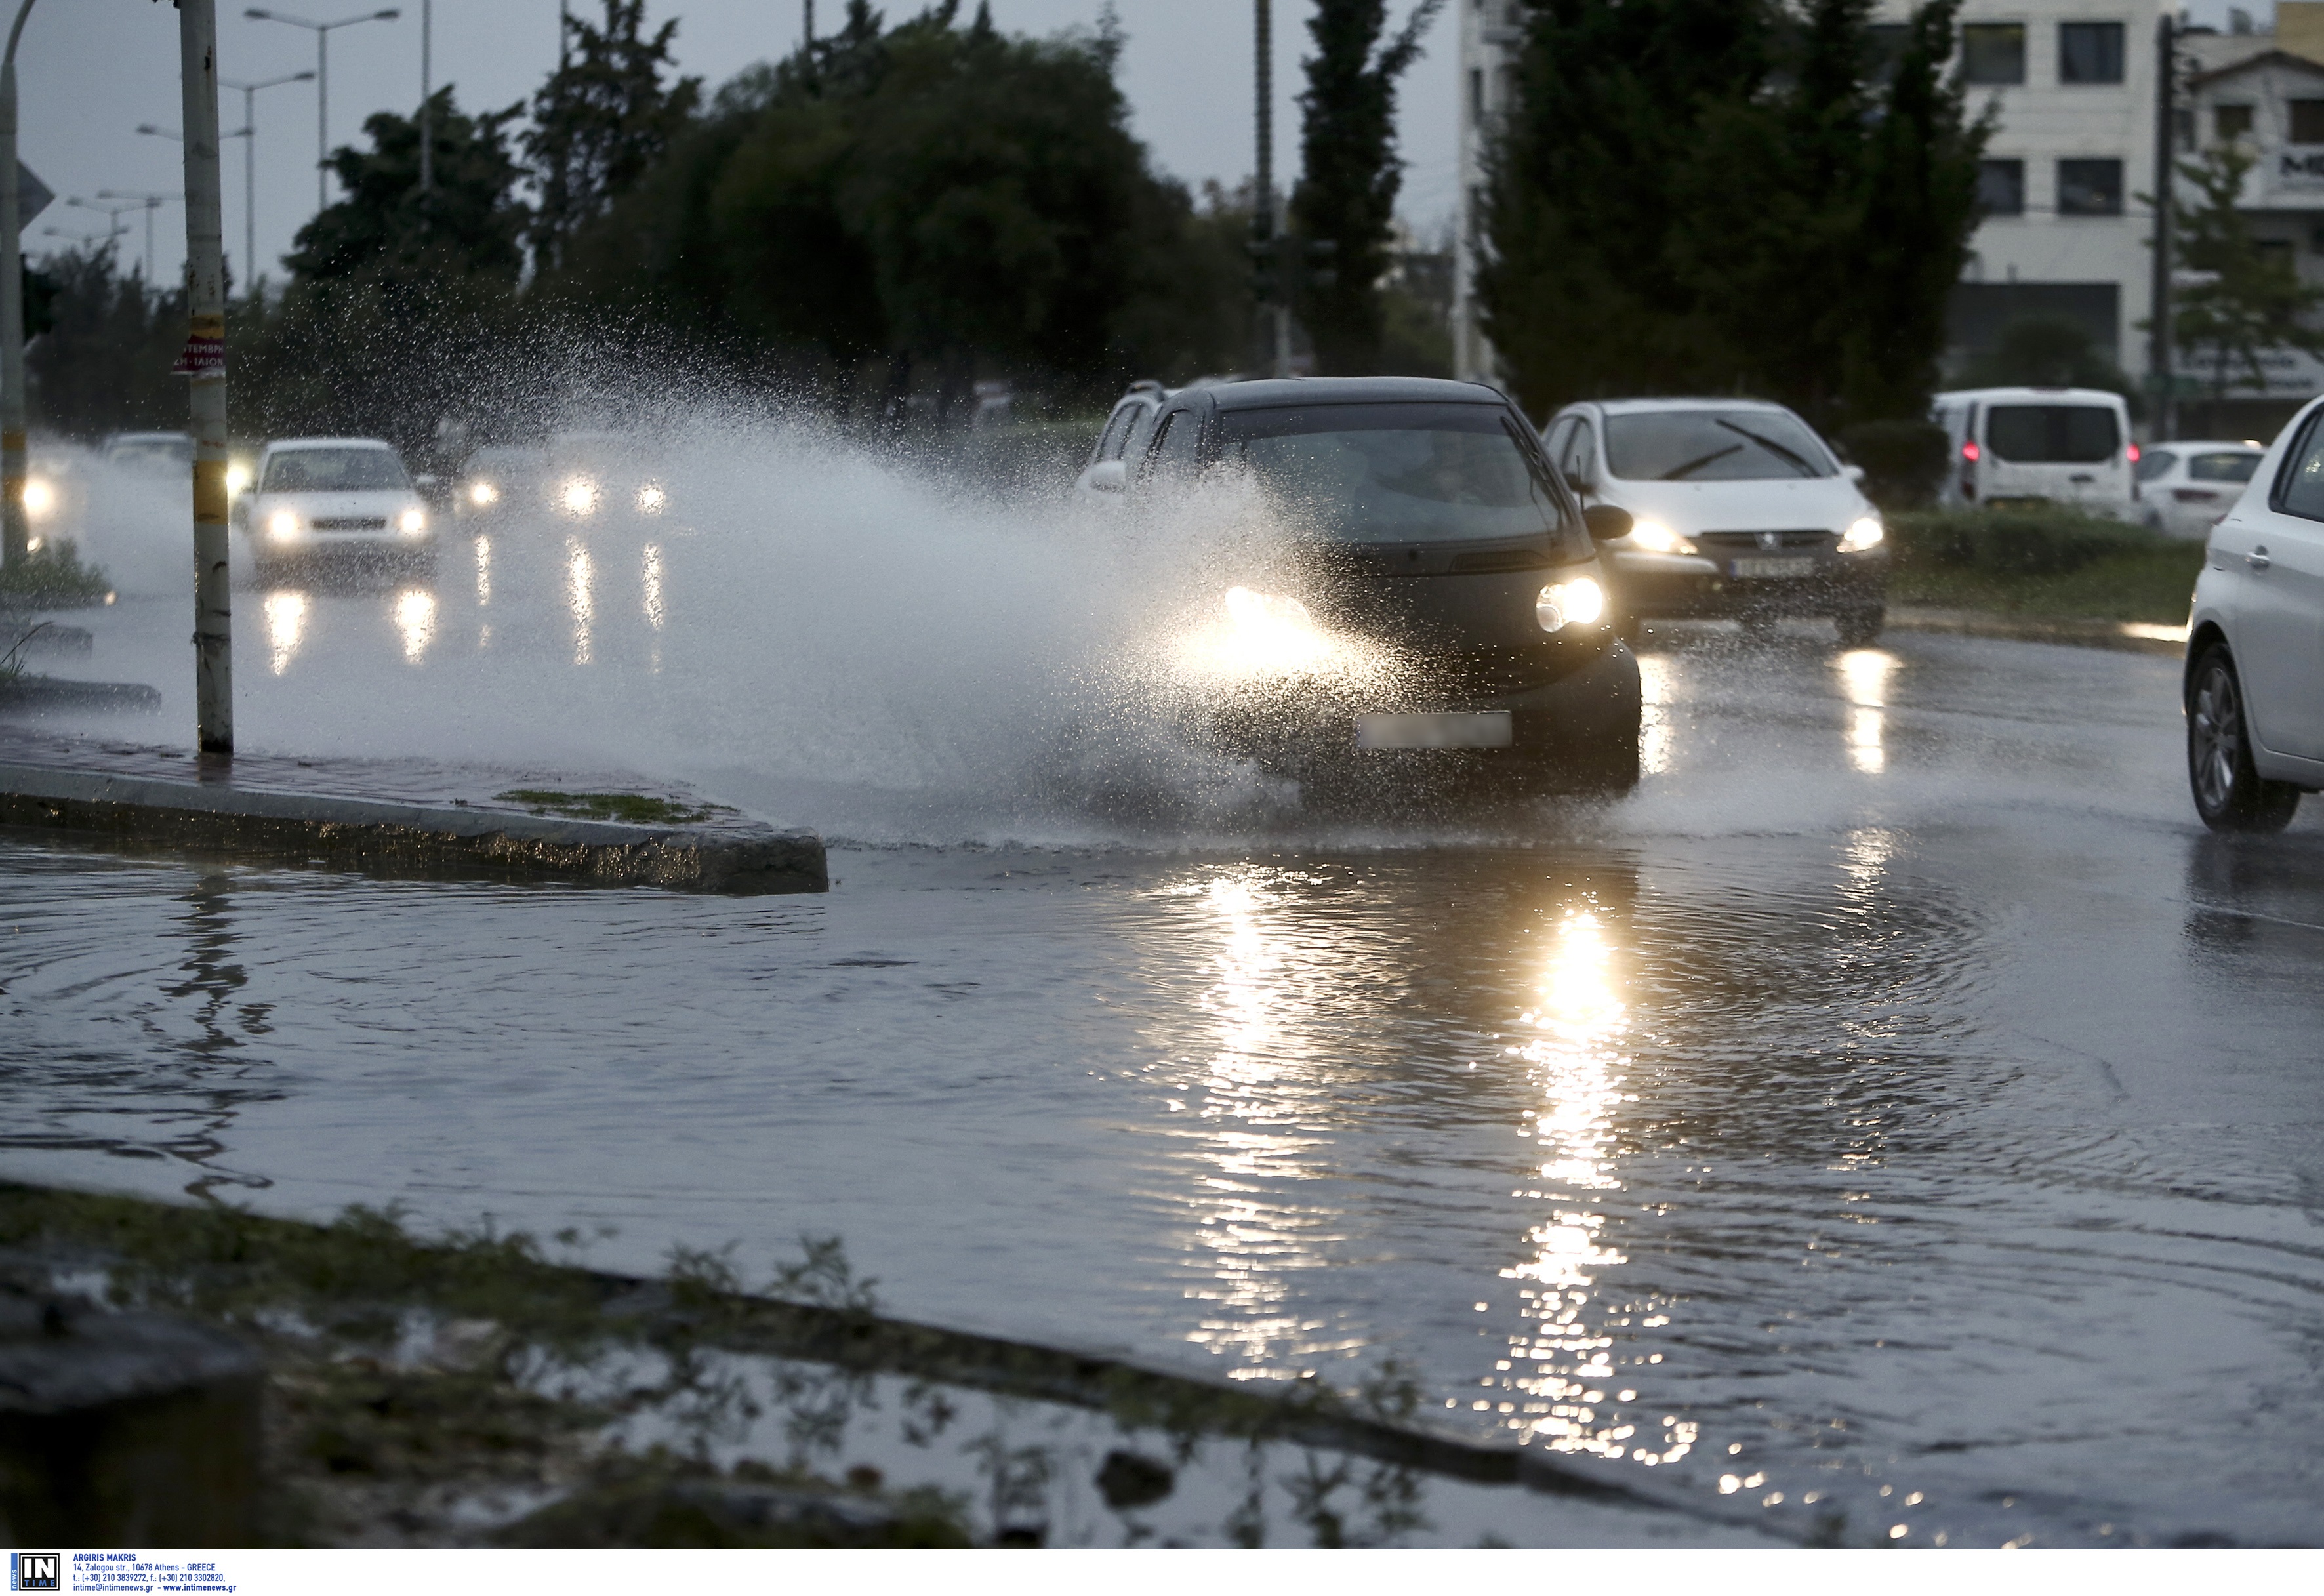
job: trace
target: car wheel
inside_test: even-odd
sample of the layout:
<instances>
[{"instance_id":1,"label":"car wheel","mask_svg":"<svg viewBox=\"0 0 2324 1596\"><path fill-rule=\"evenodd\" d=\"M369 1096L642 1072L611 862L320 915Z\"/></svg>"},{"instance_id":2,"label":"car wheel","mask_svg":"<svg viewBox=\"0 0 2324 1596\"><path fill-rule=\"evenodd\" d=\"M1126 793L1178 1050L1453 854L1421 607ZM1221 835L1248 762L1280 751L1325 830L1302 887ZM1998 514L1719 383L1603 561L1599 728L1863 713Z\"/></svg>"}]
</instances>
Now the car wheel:
<instances>
[{"instance_id":1,"label":"car wheel","mask_svg":"<svg viewBox=\"0 0 2324 1596\"><path fill-rule=\"evenodd\" d=\"M2291 784L2261 779L2254 764L2238 680L2227 649L2214 646L2200 657L2191 679L2186 700L2189 774L2195 805L2205 824L2216 831L2278 831L2290 822L2301 798L2300 789Z\"/></svg>"},{"instance_id":2,"label":"car wheel","mask_svg":"<svg viewBox=\"0 0 2324 1596\"><path fill-rule=\"evenodd\" d=\"M1885 608L1880 605L1872 605L1839 613L1834 618L1838 641L1843 647L1852 649L1870 647L1879 640L1885 625Z\"/></svg>"}]
</instances>

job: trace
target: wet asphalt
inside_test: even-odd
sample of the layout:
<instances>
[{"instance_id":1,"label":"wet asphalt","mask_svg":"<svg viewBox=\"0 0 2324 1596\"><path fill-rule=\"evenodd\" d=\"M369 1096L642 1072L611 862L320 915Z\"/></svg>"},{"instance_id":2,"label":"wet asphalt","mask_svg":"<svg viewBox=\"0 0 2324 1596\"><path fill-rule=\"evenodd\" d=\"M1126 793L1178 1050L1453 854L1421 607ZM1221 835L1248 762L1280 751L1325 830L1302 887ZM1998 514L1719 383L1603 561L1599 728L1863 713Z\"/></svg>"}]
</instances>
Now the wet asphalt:
<instances>
[{"instance_id":1,"label":"wet asphalt","mask_svg":"<svg viewBox=\"0 0 2324 1596\"><path fill-rule=\"evenodd\" d=\"M771 900L358 877L284 866L111 853L23 832L0 838L2 1175L319 1213L396 1202L424 1222L582 1230L597 1261L650 1268L675 1245L733 1247L748 1276L834 1233L891 1312L1250 1380L1409 1379L1437 1423L1571 1454L1575 1464L1786 1537L1950 1545L2313 1543L2324 1428L2324 803L2280 837L2225 842L2201 831L2186 800L2172 659L1908 634L1853 652L1802 624L1761 645L1714 626L1648 637L1648 780L1619 806L1480 804L1351 822L1282 809L1167 828L946 793L945 761L844 780L707 745L681 771L715 796L835 839L828 898ZM485 665L447 595L414 653L415 604L393 588L301 596L297 636L244 634L252 742L425 752L431 713L473 733ZM183 637L175 604L128 601L98 616L88 673L159 678ZM1496 1534L1517 1544L1559 1539L1557 1502L1521 1498ZM547 758L557 749L512 717L507 741ZM347 720L374 699L392 736Z\"/></svg>"}]
</instances>

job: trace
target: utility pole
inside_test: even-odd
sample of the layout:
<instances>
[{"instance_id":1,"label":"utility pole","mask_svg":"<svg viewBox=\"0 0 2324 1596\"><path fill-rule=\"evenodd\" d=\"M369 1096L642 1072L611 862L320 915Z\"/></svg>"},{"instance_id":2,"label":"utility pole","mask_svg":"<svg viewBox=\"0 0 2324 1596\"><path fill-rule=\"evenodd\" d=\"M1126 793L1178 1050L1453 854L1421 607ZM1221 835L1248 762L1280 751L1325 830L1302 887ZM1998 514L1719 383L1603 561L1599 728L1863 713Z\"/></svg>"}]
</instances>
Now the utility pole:
<instances>
[{"instance_id":1,"label":"utility pole","mask_svg":"<svg viewBox=\"0 0 2324 1596\"><path fill-rule=\"evenodd\" d=\"M432 86L432 0L422 0L421 13L422 56L422 97L420 116L420 171L422 232L426 232L429 204L432 198L432 108L430 104Z\"/></svg>"},{"instance_id":2,"label":"utility pole","mask_svg":"<svg viewBox=\"0 0 2324 1596\"><path fill-rule=\"evenodd\" d=\"M14 61L17 44L34 0L21 0L0 60L0 565L14 567L29 559L29 528L24 502L27 429L22 287L20 194L16 148L17 94Z\"/></svg>"},{"instance_id":3,"label":"utility pole","mask_svg":"<svg viewBox=\"0 0 2324 1596\"><path fill-rule=\"evenodd\" d=\"M803 0L803 39L806 45L812 46L815 41L815 0Z\"/></svg>"},{"instance_id":4,"label":"utility pole","mask_svg":"<svg viewBox=\"0 0 2324 1596\"><path fill-rule=\"evenodd\" d=\"M401 11L389 8L323 23L257 7L249 7L243 14L252 20L270 20L310 30L317 36L318 65L315 76L318 86L318 213L327 207L328 144L327 140L327 35L333 30L368 22L397 20Z\"/></svg>"},{"instance_id":5,"label":"utility pole","mask_svg":"<svg viewBox=\"0 0 2324 1596\"><path fill-rule=\"evenodd\" d=\"M2173 17L2166 12L2157 23L2157 80L2155 102L2153 254L2151 281L2149 367L2156 395L2156 440L2174 439L2177 430L2172 323L2172 242L2174 180L2176 28Z\"/></svg>"},{"instance_id":6,"label":"utility pole","mask_svg":"<svg viewBox=\"0 0 2324 1596\"><path fill-rule=\"evenodd\" d=\"M196 688L198 750L204 754L230 757L234 748L226 468L226 401L225 355L225 300L215 0L179 0L183 112L184 189L187 209L189 338L178 368L189 378L189 419L195 444L192 484L195 597Z\"/></svg>"},{"instance_id":7,"label":"utility pole","mask_svg":"<svg viewBox=\"0 0 2324 1596\"><path fill-rule=\"evenodd\" d=\"M1272 374L1279 378L1290 374L1289 310L1279 254L1273 178L1270 0L1254 0L1255 46L1256 194L1252 224L1252 254L1261 261L1275 261L1272 270L1264 269L1261 281L1273 286L1262 295L1261 312L1271 336Z\"/></svg>"}]
</instances>

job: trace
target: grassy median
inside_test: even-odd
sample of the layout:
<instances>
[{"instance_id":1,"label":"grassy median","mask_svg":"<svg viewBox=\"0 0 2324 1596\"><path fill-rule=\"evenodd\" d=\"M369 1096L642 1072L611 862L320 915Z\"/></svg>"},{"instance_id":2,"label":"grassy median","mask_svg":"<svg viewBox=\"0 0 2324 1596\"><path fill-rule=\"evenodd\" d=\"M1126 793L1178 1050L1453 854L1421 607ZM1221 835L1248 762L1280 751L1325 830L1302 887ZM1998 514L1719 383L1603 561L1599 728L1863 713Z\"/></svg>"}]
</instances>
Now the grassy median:
<instances>
[{"instance_id":1,"label":"grassy median","mask_svg":"<svg viewBox=\"0 0 2324 1596\"><path fill-rule=\"evenodd\" d=\"M1888 517L1894 552L1890 594L1891 603L1992 613L2018 619L2100 620L2179 625L2187 619L2191 591L2205 556L2202 543L2168 539L2130 524L2058 508L1906 512Z\"/></svg>"}]
</instances>

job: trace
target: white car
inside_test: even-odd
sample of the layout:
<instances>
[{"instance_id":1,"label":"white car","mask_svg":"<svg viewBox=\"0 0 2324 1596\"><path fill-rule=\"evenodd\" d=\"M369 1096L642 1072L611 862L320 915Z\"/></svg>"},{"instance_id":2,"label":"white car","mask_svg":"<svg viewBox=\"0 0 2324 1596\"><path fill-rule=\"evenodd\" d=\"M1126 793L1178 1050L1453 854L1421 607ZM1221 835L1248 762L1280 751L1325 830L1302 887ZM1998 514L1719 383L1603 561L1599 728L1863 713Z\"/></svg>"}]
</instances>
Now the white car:
<instances>
[{"instance_id":1,"label":"white car","mask_svg":"<svg viewBox=\"0 0 2324 1596\"><path fill-rule=\"evenodd\" d=\"M2232 506L2209 533L2205 563L2195 586L2182 687L2190 780L2197 810L2217 830L2274 830L2289 822L2302 794L2324 789L2324 400L2309 403L2268 447Z\"/></svg>"},{"instance_id":2,"label":"white car","mask_svg":"<svg viewBox=\"0 0 2324 1596\"><path fill-rule=\"evenodd\" d=\"M255 467L253 489L235 502L232 519L249 540L253 567L263 577L289 565L322 558L351 558L370 563L393 561L426 564L433 558L436 531L428 507L392 446L380 439L326 438L278 440L267 445Z\"/></svg>"},{"instance_id":3,"label":"white car","mask_svg":"<svg viewBox=\"0 0 2324 1596\"><path fill-rule=\"evenodd\" d=\"M1868 646L1883 629L1888 564L1882 518L1858 486L1859 471L1843 466L1807 423L1784 406L1743 398L1597 400L1568 406L1551 420L1544 437L1552 459L1586 506L1616 505L1632 517L1632 530L1601 548L1626 632L1639 617L1730 617L1755 627L1785 615L1830 616L1847 646Z\"/></svg>"},{"instance_id":4,"label":"white car","mask_svg":"<svg viewBox=\"0 0 2324 1596\"><path fill-rule=\"evenodd\" d=\"M2177 540L2200 540L2242 494L2265 449L2253 440L2226 441L2184 440L2148 445L2135 466L2142 523Z\"/></svg>"},{"instance_id":5,"label":"white car","mask_svg":"<svg viewBox=\"0 0 2324 1596\"><path fill-rule=\"evenodd\" d=\"M2059 503L2123 519L2135 514L2138 447L2132 441L2127 407L2120 394L2091 389L2009 387L1942 392L1934 396L1932 419L1947 430L1951 464L1941 485L1940 503L1948 507L1995 506L2027 503Z\"/></svg>"},{"instance_id":6,"label":"white car","mask_svg":"<svg viewBox=\"0 0 2324 1596\"><path fill-rule=\"evenodd\" d=\"M1172 392L1151 379L1134 382L1114 406L1074 484L1074 498L1083 503L1119 505L1127 484L1127 461L1142 457L1162 406Z\"/></svg>"}]
</instances>

